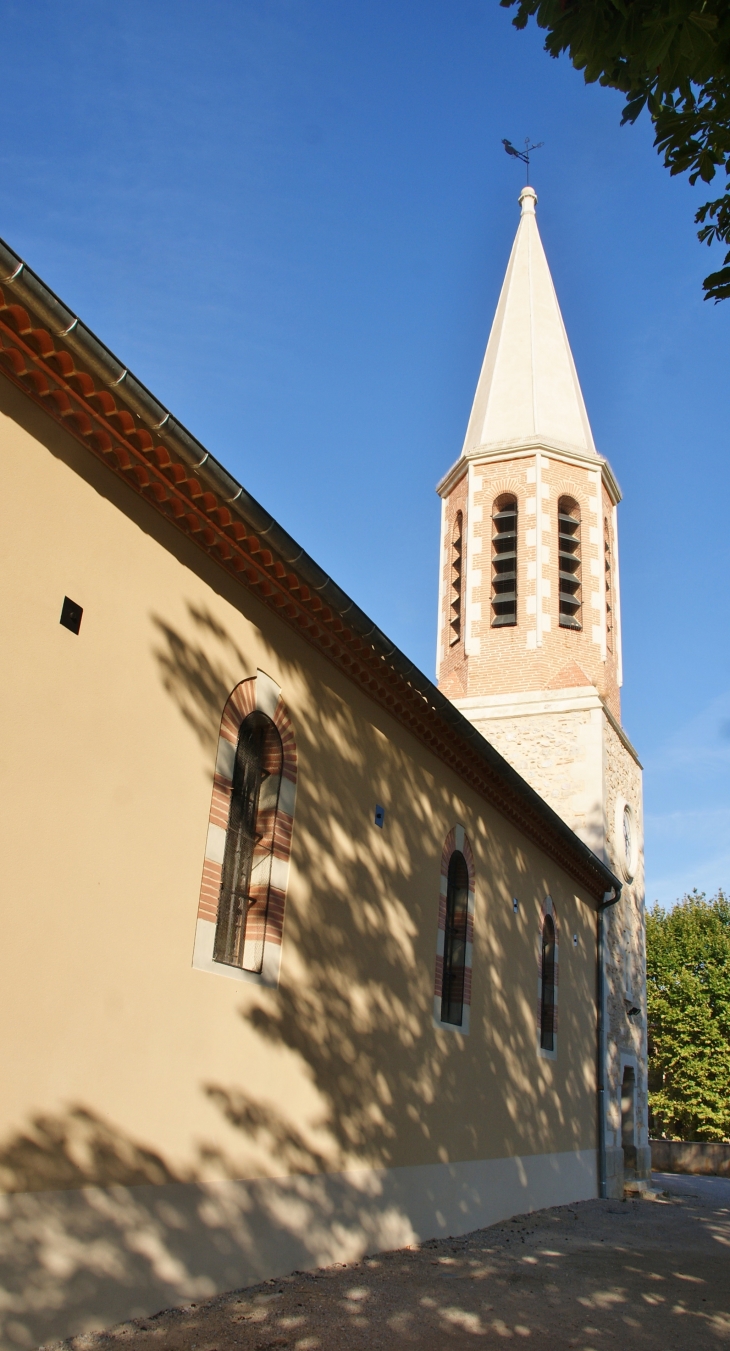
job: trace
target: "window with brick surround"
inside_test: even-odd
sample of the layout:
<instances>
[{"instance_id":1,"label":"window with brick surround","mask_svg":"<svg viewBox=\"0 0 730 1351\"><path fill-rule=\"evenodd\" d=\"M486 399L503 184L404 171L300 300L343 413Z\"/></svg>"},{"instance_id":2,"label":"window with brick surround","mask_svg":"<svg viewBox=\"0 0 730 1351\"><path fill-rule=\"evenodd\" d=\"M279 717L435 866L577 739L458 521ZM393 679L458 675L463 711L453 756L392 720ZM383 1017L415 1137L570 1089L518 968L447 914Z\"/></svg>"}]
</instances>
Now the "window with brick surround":
<instances>
[{"instance_id":1,"label":"window with brick surround","mask_svg":"<svg viewBox=\"0 0 730 1351\"><path fill-rule=\"evenodd\" d=\"M449 859L447 888L441 1014L441 1021L460 1026L463 1018L469 890L469 875L466 861L463 852L455 850Z\"/></svg>"},{"instance_id":2,"label":"window with brick surround","mask_svg":"<svg viewBox=\"0 0 730 1351\"><path fill-rule=\"evenodd\" d=\"M450 611L449 616L450 638L450 646L455 644L461 639L462 623L462 579L463 557L463 517L460 510L455 519L452 537L450 572Z\"/></svg>"},{"instance_id":3,"label":"window with brick surround","mask_svg":"<svg viewBox=\"0 0 730 1351\"><path fill-rule=\"evenodd\" d=\"M214 960L258 973L262 967L276 818L283 765L281 737L272 719L260 710L253 710L241 723L237 741L214 948Z\"/></svg>"},{"instance_id":4,"label":"window with brick surround","mask_svg":"<svg viewBox=\"0 0 730 1351\"><path fill-rule=\"evenodd\" d=\"M582 626L581 619L581 563L580 510L574 499L569 497L561 497L558 504L559 623L560 627L580 630Z\"/></svg>"},{"instance_id":5,"label":"window with brick surround","mask_svg":"<svg viewBox=\"0 0 730 1351\"><path fill-rule=\"evenodd\" d=\"M518 507L516 496L503 494L494 502L492 518L492 627L513 626L517 624L517 541Z\"/></svg>"},{"instance_id":6,"label":"window with brick surround","mask_svg":"<svg viewBox=\"0 0 730 1351\"><path fill-rule=\"evenodd\" d=\"M278 684L266 672L260 671L238 683L228 697L222 715L215 764L193 952L193 968L221 977L275 987L279 980L290 854L292 845L297 777L297 756L293 725Z\"/></svg>"},{"instance_id":7,"label":"window with brick surround","mask_svg":"<svg viewBox=\"0 0 730 1351\"><path fill-rule=\"evenodd\" d=\"M542 940L540 1033L540 1045L542 1050L553 1051L555 1035L555 926L552 918L548 913L543 919Z\"/></svg>"},{"instance_id":8,"label":"window with brick surround","mask_svg":"<svg viewBox=\"0 0 730 1351\"><path fill-rule=\"evenodd\" d=\"M612 574L611 539L608 517L604 521L604 559L605 581L606 625L606 646L609 653L613 653L613 597Z\"/></svg>"}]
</instances>

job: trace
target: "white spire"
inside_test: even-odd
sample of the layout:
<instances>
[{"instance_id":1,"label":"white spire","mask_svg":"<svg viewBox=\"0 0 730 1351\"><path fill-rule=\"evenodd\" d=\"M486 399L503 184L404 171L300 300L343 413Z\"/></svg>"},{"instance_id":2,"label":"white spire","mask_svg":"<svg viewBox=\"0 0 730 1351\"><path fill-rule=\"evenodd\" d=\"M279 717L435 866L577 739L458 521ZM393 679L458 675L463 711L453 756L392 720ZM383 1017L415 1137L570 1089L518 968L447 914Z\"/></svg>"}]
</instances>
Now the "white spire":
<instances>
[{"instance_id":1,"label":"white spire","mask_svg":"<svg viewBox=\"0 0 730 1351\"><path fill-rule=\"evenodd\" d=\"M528 185L520 194L522 213L492 327L472 409L462 454L484 447L492 449L517 442L538 442L595 454L595 447L571 351L538 229L535 214L536 193Z\"/></svg>"}]
</instances>

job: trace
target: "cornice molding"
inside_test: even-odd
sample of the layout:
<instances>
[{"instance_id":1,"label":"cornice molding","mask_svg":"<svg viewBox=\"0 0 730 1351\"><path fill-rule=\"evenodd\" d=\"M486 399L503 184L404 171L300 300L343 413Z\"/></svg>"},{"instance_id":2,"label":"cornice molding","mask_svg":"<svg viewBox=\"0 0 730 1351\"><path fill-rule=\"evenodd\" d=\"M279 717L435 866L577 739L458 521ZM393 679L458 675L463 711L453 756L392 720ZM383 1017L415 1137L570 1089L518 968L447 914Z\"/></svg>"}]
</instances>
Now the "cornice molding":
<instances>
[{"instance_id":1,"label":"cornice molding","mask_svg":"<svg viewBox=\"0 0 730 1351\"><path fill-rule=\"evenodd\" d=\"M640 760L637 752L620 723L612 712L603 698L601 698L602 707L608 721L623 745L635 762L639 769L643 770L643 766Z\"/></svg>"},{"instance_id":2,"label":"cornice molding","mask_svg":"<svg viewBox=\"0 0 730 1351\"><path fill-rule=\"evenodd\" d=\"M637 752L620 723L594 685L586 685L547 690L537 690L485 696L470 696L457 698L453 702L469 719L491 721L569 712L599 710L603 713L623 745L639 768L644 769Z\"/></svg>"},{"instance_id":3,"label":"cornice molding","mask_svg":"<svg viewBox=\"0 0 730 1351\"><path fill-rule=\"evenodd\" d=\"M234 579L317 650L534 843L598 901L618 882L612 873L457 710L218 463L10 251L0 243L0 351L0 367L12 383Z\"/></svg>"},{"instance_id":4,"label":"cornice molding","mask_svg":"<svg viewBox=\"0 0 730 1351\"><path fill-rule=\"evenodd\" d=\"M435 489L442 498L448 496L467 470L469 463L498 463L511 460L529 458L539 453L550 459L579 465L594 471L600 469L603 482L613 505L617 505L622 497L620 488L608 461L598 454L589 454L564 444L521 439L496 445L479 447L461 456L450 468Z\"/></svg>"}]
</instances>

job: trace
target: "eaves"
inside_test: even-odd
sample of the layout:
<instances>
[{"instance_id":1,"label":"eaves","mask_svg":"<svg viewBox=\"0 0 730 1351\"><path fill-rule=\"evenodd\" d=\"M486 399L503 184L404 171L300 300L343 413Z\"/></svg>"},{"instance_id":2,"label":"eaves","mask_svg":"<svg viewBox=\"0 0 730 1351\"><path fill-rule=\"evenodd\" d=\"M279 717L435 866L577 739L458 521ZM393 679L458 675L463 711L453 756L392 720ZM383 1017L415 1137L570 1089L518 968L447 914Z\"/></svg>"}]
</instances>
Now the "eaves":
<instances>
[{"instance_id":1,"label":"eaves","mask_svg":"<svg viewBox=\"0 0 730 1351\"><path fill-rule=\"evenodd\" d=\"M613 506L621 501L621 491L609 462L597 453L587 453L563 443L529 438L522 438L518 440L478 447L461 456L451 467L437 485L436 490L442 498L448 496L465 472L469 463L496 463L532 457L538 452L546 456L594 470L600 468L603 482Z\"/></svg>"},{"instance_id":2,"label":"eaves","mask_svg":"<svg viewBox=\"0 0 730 1351\"><path fill-rule=\"evenodd\" d=\"M12 382L196 544L384 708L453 771L560 866L599 903L619 882L604 862L595 855L450 702L287 533L6 244L0 243L0 366Z\"/></svg>"}]
</instances>

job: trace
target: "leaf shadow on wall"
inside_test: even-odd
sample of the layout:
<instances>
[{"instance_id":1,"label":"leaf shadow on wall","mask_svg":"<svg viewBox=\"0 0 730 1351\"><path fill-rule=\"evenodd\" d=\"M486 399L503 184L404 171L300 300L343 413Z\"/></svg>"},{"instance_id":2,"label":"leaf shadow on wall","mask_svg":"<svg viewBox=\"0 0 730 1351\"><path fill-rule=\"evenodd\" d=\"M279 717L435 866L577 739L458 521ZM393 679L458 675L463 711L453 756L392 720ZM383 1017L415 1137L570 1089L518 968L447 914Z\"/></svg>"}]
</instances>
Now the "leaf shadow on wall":
<instances>
[{"instance_id":1,"label":"leaf shadow on wall","mask_svg":"<svg viewBox=\"0 0 730 1351\"><path fill-rule=\"evenodd\" d=\"M247 986L226 1035L241 1048L225 1081L212 1075L198 1087L212 1110L208 1138L192 1142L184 1170L132 1138L87 1104L35 1119L0 1147L2 1268L5 1293L0 1321L6 1346L23 1348L287 1272L414 1242L427 1231L448 1234L474 1229L493 1203L490 1182L452 1167L462 1160L508 1159L510 1210L529 1208L527 1156L586 1148L586 1114L594 1072L594 1029L580 1019L592 999L590 963L576 969L569 999L561 951L560 1039L567 1052L559 1091L552 1064L537 1058L535 1015L540 900L551 879L531 873L518 836L493 813L467 820L478 869L471 1035L435 1028L433 1002L441 854L446 833L465 816L458 780L378 707L357 694L355 715L346 679L318 658L309 665L281 657L295 645L291 638L277 650L277 666L307 715L295 716L299 777L282 983L276 992ZM212 761L223 707L232 687L250 671L233 636L205 611L191 606L185 631L157 620L154 645L162 685ZM266 1080L251 1078L251 1037L268 1050ZM417 1196L405 1164L447 1165L422 1175ZM376 800L386 807L386 829L377 831L371 819ZM524 897L517 941L511 895ZM292 1085L307 1085L306 1110L300 1110Z\"/></svg>"},{"instance_id":2,"label":"leaf shadow on wall","mask_svg":"<svg viewBox=\"0 0 730 1351\"><path fill-rule=\"evenodd\" d=\"M158 635L158 645L155 652L163 686L204 748L215 746L218 737L222 710L233 687L242 677L240 673L246 670L246 662L238 646L209 612L190 605L188 611L192 624L207 634L217 649L212 660L207 647L191 643L162 618L154 615L152 621Z\"/></svg>"},{"instance_id":3,"label":"leaf shadow on wall","mask_svg":"<svg viewBox=\"0 0 730 1351\"><path fill-rule=\"evenodd\" d=\"M541 903L551 879L531 876L516 833L491 814L491 828L473 819L469 830L477 861L477 905L471 1035L441 1031L432 1024L441 851L447 831L465 816L457 778L420 748L409 755L409 734L357 691L358 716L348 702L349 686L344 677L319 659L307 664L282 660L291 642L277 647L276 661L306 714L294 717L300 775L291 864L297 880L287 905L283 978L275 999L246 995L240 1017L267 1043L296 1053L304 1078L316 1088L318 1106L306 1120L289 1118L285 1092L259 1094L247 1081L207 1082L203 1089L241 1135L240 1167L334 1172L354 1167L391 1168L401 1165L584 1149L594 1143L595 973L591 961L571 961L570 933L565 929L561 951L560 1044L571 1048L558 1091L554 1066L537 1055L536 1011ZM237 647L231 635L201 610L190 607L190 630L175 633L159 660L166 684L185 719L210 729L211 745L217 737L223 705L238 677L230 667L226 689L222 673ZM375 830L371 818L376 799L386 806L386 829ZM511 895L522 886L529 888L518 920L513 916ZM590 913L581 942L590 944L596 920ZM286 950L297 956L289 968Z\"/></svg>"}]
</instances>

